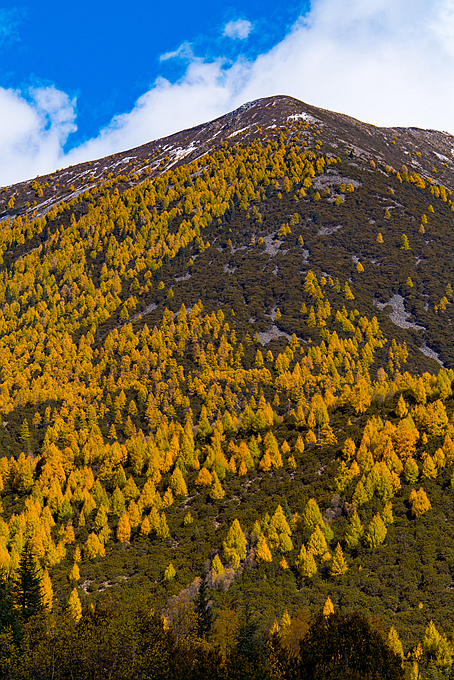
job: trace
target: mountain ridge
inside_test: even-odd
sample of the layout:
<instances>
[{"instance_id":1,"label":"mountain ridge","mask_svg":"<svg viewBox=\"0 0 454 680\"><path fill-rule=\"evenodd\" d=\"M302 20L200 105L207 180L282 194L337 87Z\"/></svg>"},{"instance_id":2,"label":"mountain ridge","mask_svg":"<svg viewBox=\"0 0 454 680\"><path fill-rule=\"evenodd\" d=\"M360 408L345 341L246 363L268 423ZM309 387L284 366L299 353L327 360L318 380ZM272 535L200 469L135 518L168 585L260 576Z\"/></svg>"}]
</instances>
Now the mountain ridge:
<instances>
[{"instance_id":1,"label":"mountain ridge","mask_svg":"<svg viewBox=\"0 0 454 680\"><path fill-rule=\"evenodd\" d=\"M7 203L13 195L19 194L21 204L14 211L2 212L0 203L0 219L19 214L31 214L35 211L39 217L63 200L69 200L107 180L105 174L111 172L113 177L123 174L123 170L140 174L148 170L152 176L185 162L189 162L197 158L197 150L189 148L199 135L215 129L221 135L216 144L220 144L225 139L241 133L254 125L254 119L273 124L278 119L265 116L263 110L278 106L280 126L285 127L289 116L308 113L325 126L330 121L333 128L339 128L339 123L345 123L348 140L343 140L349 153L378 153L383 164L404 164L407 149L395 153L391 146L394 133L397 149L406 146L417 150L421 144L429 142L434 162L439 162L442 156L449 164L447 176L449 180L448 186L454 186L454 137L451 133L415 128L390 127L385 128L366 123L352 117L310 105L285 95L251 100L236 109L215 119L124 151L112 154L107 157L79 163L35 178L45 184L50 180L56 183L63 178L66 185L77 182L81 174L93 174L95 181L84 184L74 192L63 193L58 198L48 197L44 203L24 209L24 204L32 198L36 199L36 191L30 192L29 187L33 180L26 180L3 188L3 204ZM367 151L353 144L354 131L358 129L371 137L376 136L375 144ZM410 164L427 176L431 177L431 170L413 159ZM165 161L169 151L174 152L182 151L182 156ZM243 122L250 120L251 109L258 109L249 126L242 128ZM209 142L213 140L213 136L205 140L202 155L207 152ZM129 167L131 160L136 160L137 169ZM232 119L236 119L231 132L227 135L231 127ZM127 167L115 168L122 163L128 163ZM251 130L245 139L253 135ZM90 168L95 165L94 173ZM388 147L384 151L383 143Z\"/></svg>"}]
</instances>

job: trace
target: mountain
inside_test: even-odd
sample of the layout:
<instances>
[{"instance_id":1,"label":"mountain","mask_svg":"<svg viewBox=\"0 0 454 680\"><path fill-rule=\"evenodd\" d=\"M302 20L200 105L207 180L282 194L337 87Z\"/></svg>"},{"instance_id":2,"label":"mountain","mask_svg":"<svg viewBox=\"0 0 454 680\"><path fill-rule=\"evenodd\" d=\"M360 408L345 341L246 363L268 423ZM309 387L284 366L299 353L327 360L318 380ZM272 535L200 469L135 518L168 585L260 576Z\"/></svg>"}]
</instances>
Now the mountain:
<instances>
[{"instance_id":1,"label":"mountain","mask_svg":"<svg viewBox=\"0 0 454 680\"><path fill-rule=\"evenodd\" d=\"M11 581L23 570L21 555L33 554L41 569L48 615L54 621L90 621L114 597L128 606L149 597L181 645L184 638L227 662L250 622L239 601L253 608L261 636L273 630L292 659L313 615L335 604L346 615L358 608L405 656L407 673L443 678L452 668L454 621L452 617L454 432L452 319L453 315L454 137L432 130L375 127L283 96L257 100L211 122L125 152L2 189L0 208L0 408L1 482L0 565ZM48 659L49 640L34 658Z\"/></svg>"},{"instance_id":2,"label":"mountain","mask_svg":"<svg viewBox=\"0 0 454 680\"><path fill-rule=\"evenodd\" d=\"M356 276L356 261L372 264L361 280L364 308L384 321L387 329L393 328L384 319L390 315L407 333L394 328L393 332L406 341L415 367L423 371L427 361L418 355L417 347L442 365L452 366L454 359L449 329L453 318L444 310L442 328L437 310L452 281L452 251L449 246L452 220L450 190L454 183L454 137L448 133L412 128L380 128L282 96L249 102L233 112L208 123L137 148L96 161L84 163L34 180L3 188L0 219L12 219L19 215L31 219L44 216L57 206L78 200L77 212L87 207L82 194L98 189L108 181L117 181L121 190L138 186L147 178L153 178L191 163L228 145L247 145L256 140L273 139L281 129L287 130L286 145L292 144L293 138L302 138L306 150L322 149L330 158L338 158L340 162L313 185L316 190L333 192L331 197L305 212L305 219L314 228L306 236L315 241L307 256L307 265L323 272L329 247L330 275ZM351 183L362 192L354 196L353 210L332 209L337 187ZM289 218L293 204L281 200L265 219L277 221ZM411 237L407 256L397 252L403 233ZM438 209L437 215L427 227L426 218L433 202ZM370 305L390 301L391 305L381 314ZM280 322L290 332L296 328L294 318ZM384 247L377 250L376 239L380 231L385 238ZM402 273L409 275L415 285L408 287ZM234 224L234 239L239 236L238 225ZM412 329L408 322L425 328ZM391 193L397 191L402 203ZM250 234L245 224L245 238Z\"/></svg>"}]
</instances>

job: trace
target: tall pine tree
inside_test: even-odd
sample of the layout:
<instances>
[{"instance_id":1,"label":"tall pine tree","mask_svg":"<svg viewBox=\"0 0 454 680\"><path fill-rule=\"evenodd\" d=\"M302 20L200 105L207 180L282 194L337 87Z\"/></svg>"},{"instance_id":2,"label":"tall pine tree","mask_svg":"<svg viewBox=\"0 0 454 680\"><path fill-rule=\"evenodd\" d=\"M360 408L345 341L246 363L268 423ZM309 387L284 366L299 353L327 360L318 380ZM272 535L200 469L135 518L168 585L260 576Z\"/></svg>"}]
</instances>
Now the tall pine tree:
<instances>
[{"instance_id":1,"label":"tall pine tree","mask_svg":"<svg viewBox=\"0 0 454 680\"><path fill-rule=\"evenodd\" d=\"M206 584L205 575L202 575L200 584L198 594L194 601L195 605L195 610L197 614L197 621L198 633L201 638L206 638L210 631L212 626L212 615L211 604L208 595L208 590Z\"/></svg>"},{"instance_id":2,"label":"tall pine tree","mask_svg":"<svg viewBox=\"0 0 454 680\"><path fill-rule=\"evenodd\" d=\"M13 588L15 605L19 611L20 618L24 621L28 620L33 616L40 613L44 610L42 595L41 578L29 544L26 545L20 557L18 572Z\"/></svg>"},{"instance_id":3,"label":"tall pine tree","mask_svg":"<svg viewBox=\"0 0 454 680\"><path fill-rule=\"evenodd\" d=\"M0 577L0 634L10 630L13 636L14 641L18 642L20 638L20 626L18 620L17 613L14 607L13 594L10 585L3 573Z\"/></svg>"}]
</instances>

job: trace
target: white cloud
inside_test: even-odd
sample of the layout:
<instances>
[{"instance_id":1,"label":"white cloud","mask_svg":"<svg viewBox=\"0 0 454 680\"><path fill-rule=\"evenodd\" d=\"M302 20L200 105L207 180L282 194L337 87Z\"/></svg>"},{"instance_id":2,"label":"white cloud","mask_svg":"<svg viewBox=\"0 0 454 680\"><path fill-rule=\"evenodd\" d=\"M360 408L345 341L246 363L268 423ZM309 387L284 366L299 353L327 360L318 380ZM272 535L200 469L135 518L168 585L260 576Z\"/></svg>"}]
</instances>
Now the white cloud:
<instances>
[{"instance_id":1,"label":"white cloud","mask_svg":"<svg viewBox=\"0 0 454 680\"><path fill-rule=\"evenodd\" d=\"M174 85L163 78L159 78L152 89L140 97L132 112L116 116L108 127L101 131L100 135L70 152L67 157L69 163L73 164L89 158L97 158L122 150L126 150L155 139L214 118L230 109L236 88L246 81L249 71L247 66L240 61L223 70L224 60L207 63L200 59L194 59L189 65L183 78Z\"/></svg>"},{"instance_id":2,"label":"white cloud","mask_svg":"<svg viewBox=\"0 0 454 680\"><path fill-rule=\"evenodd\" d=\"M453 99L454 84L453 59L450 40L439 31L443 25L440 19L441 2L429 4L418 0L394 2L387 0L356 0L340 5L337 0L318 0L309 15L298 21L285 39L267 54L259 56L252 66L249 81L243 94L251 99L266 90L291 94L310 103L343 112L379 125L411 125L454 130Z\"/></svg>"},{"instance_id":3,"label":"white cloud","mask_svg":"<svg viewBox=\"0 0 454 680\"><path fill-rule=\"evenodd\" d=\"M288 94L314 105L345 113L377 125L426 127L454 132L454 0L367 0L350 0L347 4L334 0L313 0L310 12L296 22L287 36L271 50L251 61L240 58L232 64L221 57L210 62L194 56L187 45L163 57L185 57L189 62L183 78L173 84L160 77L146 94L140 97L132 111L115 117L99 136L64 156L61 149L74 121L74 105L63 93L47 88L29 104L16 92L0 89L0 167L7 174L9 163L4 159L11 158L11 181L30 176L51 166L58 167L124 150L216 117L251 99L278 94ZM45 91L53 103L44 98Z\"/></svg>"},{"instance_id":4,"label":"white cloud","mask_svg":"<svg viewBox=\"0 0 454 680\"><path fill-rule=\"evenodd\" d=\"M71 101L66 94L52 87L29 89L27 101L18 91L0 88L0 184L9 184L54 170L62 159L62 149L70 133L75 130L75 101Z\"/></svg>"},{"instance_id":5,"label":"white cloud","mask_svg":"<svg viewBox=\"0 0 454 680\"><path fill-rule=\"evenodd\" d=\"M240 20L232 21L228 22L224 28L223 35L229 37L233 39L238 39L242 40L247 38L251 32L253 27L250 21L244 20L238 19Z\"/></svg>"},{"instance_id":6,"label":"white cloud","mask_svg":"<svg viewBox=\"0 0 454 680\"><path fill-rule=\"evenodd\" d=\"M188 59L190 60L194 58L194 55L190 43L185 42L176 50L171 52L165 53L160 56L160 61L166 61L170 59L177 58Z\"/></svg>"}]
</instances>

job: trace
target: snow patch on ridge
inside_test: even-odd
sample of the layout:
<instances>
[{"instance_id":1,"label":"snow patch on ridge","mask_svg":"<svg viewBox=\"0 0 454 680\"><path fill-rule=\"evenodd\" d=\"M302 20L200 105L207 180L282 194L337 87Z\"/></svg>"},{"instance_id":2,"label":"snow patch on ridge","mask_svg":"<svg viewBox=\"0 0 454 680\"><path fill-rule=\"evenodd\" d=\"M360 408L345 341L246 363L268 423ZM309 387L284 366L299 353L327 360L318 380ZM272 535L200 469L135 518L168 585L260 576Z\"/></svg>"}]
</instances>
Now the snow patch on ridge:
<instances>
[{"instance_id":1,"label":"snow patch on ridge","mask_svg":"<svg viewBox=\"0 0 454 680\"><path fill-rule=\"evenodd\" d=\"M228 138L231 138L241 133L242 132L251 128L254 127L254 123L253 125L249 125L236 131L235 131L228 136Z\"/></svg>"},{"instance_id":2,"label":"snow patch on ridge","mask_svg":"<svg viewBox=\"0 0 454 680\"><path fill-rule=\"evenodd\" d=\"M169 153L169 155L173 156L175 161L185 157L191 153L197 148L198 144L192 141L187 148L179 147L172 149Z\"/></svg>"},{"instance_id":3,"label":"snow patch on ridge","mask_svg":"<svg viewBox=\"0 0 454 680\"><path fill-rule=\"evenodd\" d=\"M441 160L445 162L450 162L450 159L444 155L439 153L435 151L434 150L435 155Z\"/></svg>"},{"instance_id":4,"label":"snow patch on ridge","mask_svg":"<svg viewBox=\"0 0 454 680\"><path fill-rule=\"evenodd\" d=\"M302 112L302 113L289 115L286 120L296 120L301 119L306 121L310 123L316 122L322 124L320 120L309 114L304 112Z\"/></svg>"}]
</instances>

